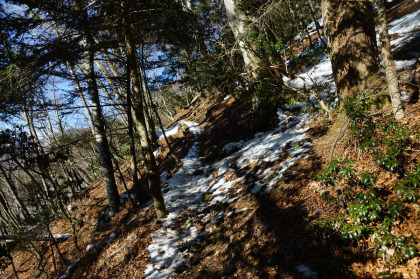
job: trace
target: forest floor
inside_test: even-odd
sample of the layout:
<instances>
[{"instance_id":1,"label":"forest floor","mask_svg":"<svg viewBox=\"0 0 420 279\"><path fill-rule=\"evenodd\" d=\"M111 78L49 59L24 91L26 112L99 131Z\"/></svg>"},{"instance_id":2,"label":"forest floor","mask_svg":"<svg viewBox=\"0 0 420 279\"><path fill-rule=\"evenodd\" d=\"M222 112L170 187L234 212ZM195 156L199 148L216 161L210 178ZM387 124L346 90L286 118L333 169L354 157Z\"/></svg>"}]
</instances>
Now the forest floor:
<instances>
[{"instance_id":1,"label":"forest floor","mask_svg":"<svg viewBox=\"0 0 420 279\"><path fill-rule=\"evenodd\" d=\"M126 188L120 175L116 175L122 203L119 211L111 221L104 221L102 213L107 205L105 186L102 179L93 183L68 205L68 211L77 227L78 252L75 248L73 238L56 243L63 256L63 262L51 242L34 242L32 249L22 242L13 253L13 261L20 278L36 278L47 274L49 278L291 278L378 278L379 273L385 271L397 272L407 278L420 278L420 257L414 257L405 264L388 268L384 258L378 258L372 243L366 241L361 244L323 238L307 226L311 221L334 214L338 209L321 199L322 185L313 178L327 163L339 130L330 130L329 120L323 116L312 116L301 111L298 104L278 112L279 123L273 130L256 132L249 127L250 107L230 96L217 100L199 100L187 109L180 112L168 128L171 146L181 161L176 163L163 139L159 141L160 148L155 152L162 174L162 189L170 215L165 220L157 220L151 202L135 208L130 198L129 163L120 164L121 171L125 176ZM408 127L420 127L420 104L415 100L420 90L414 79L415 64L399 62L401 89L408 97L405 105L408 116L400 121ZM334 154L357 160L354 166L358 172L377 170L369 155L359 153L353 144L349 144L344 137L335 147ZM406 40L407 44L396 46L395 55L397 61L411 61L416 58L420 37L419 28L408 34L394 35L396 40ZM420 220L415 206L407 204L403 217L395 227L397 235L413 235L420 241ZM51 223L52 234L72 234L69 220L59 219ZM396 20L419 9L419 5L407 2L398 11L392 10L390 16ZM379 183L386 190L402 178L384 172L379 175ZM390 106L375 111L374 119L381 119L392 113ZM419 150L410 150L409 161L411 165L419 162ZM10 264L0 274L6 278L14 278ZM331 80L331 72L325 72L323 78Z\"/></svg>"}]
</instances>

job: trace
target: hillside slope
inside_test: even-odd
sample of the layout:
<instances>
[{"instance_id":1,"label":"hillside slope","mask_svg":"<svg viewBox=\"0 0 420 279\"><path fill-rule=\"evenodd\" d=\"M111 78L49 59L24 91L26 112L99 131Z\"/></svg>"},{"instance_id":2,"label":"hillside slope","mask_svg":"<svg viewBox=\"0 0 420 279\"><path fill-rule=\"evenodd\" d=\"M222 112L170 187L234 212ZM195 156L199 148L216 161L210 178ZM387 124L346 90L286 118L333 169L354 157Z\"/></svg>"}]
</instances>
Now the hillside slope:
<instances>
[{"instance_id":1,"label":"hillside slope","mask_svg":"<svg viewBox=\"0 0 420 279\"><path fill-rule=\"evenodd\" d=\"M112 221L104 220L102 212L107 206L105 186L102 180L96 181L70 203L68 209L77 225L78 251L74 247L73 238L57 244L65 260L61 261L56 249L47 242L35 243L32 249L16 249L13 253L14 264L20 278L35 278L43 274L57 278L288 278L378 278L382 271L396 272L407 278L420 278L420 258L415 256L407 260L405 264L389 265L387 255L378 258L374 238L350 241L342 238L324 238L322 233L308 226L313 222L340 212L341 207L322 198L327 189L335 196L336 189L322 184L313 178L315 174L320 173L329 159L332 147L335 146L334 154L344 158L356 160L352 166L357 177L366 172L377 173L379 190L394 199L398 198L388 192L405 176L387 171L375 164L372 155L360 152L356 146L344 137L337 142L339 130L330 130L329 120L321 115L311 115L303 109L307 104L299 103L289 104L278 110L278 124L273 130L255 133L249 125L250 107L229 95L226 99L197 101L189 108L178 113L175 121L168 126L169 138L176 155L182 160L178 163L168 154L169 150L164 140L160 140L156 154L162 174L162 188L170 215L165 220L156 220L151 202L135 208L130 200L129 163L121 164L121 171L126 177L124 186L122 177L118 175L118 185L122 203L120 210ZM405 92L407 117L399 123L414 131L420 126L420 106L417 102L419 86L415 79L416 63L420 27L418 4L400 7L405 11L392 17L401 19L393 24L395 48L395 53L400 72L401 90ZM414 245L420 251L419 201L406 203L393 228L395 236L414 236ZM322 92L326 96L334 91L328 57L322 57L320 63L303 71L300 75L309 83L315 80L330 83L329 91ZM410 142L404 167L408 173L419 161L419 142L417 138ZM53 234L73 233L67 221L58 219L50 226ZM391 109L387 107L375 112L370 118L377 124L391 114ZM1 275L7 278L14 278L10 264ZM289 81L296 87L300 86L301 78ZM406 33L399 33L404 26L412 28Z\"/></svg>"}]
</instances>

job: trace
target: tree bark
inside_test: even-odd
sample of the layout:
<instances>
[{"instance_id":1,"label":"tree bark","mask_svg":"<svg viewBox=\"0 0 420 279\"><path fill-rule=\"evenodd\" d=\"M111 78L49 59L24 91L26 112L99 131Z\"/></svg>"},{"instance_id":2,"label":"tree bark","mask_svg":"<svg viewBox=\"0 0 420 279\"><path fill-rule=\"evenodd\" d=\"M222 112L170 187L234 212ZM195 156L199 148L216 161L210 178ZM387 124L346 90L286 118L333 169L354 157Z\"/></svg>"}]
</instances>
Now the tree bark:
<instances>
[{"instance_id":1,"label":"tree bark","mask_svg":"<svg viewBox=\"0 0 420 279\"><path fill-rule=\"evenodd\" d=\"M331 49L330 55L334 77L337 88L339 100L339 105L342 106L343 100L347 97L354 98L358 92L363 90L368 86L370 78L378 71L379 65L376 42L372 4L368 2L350 2L338 0L321 0L322 17L324 22L324 32L326 36L328 45Z\"/></svg>"},{"instance_id":2,"label":"tree bark","mask_svg":"<svg viewBox=\"0 0 420 279\"><path fill-rule=\"evenodd\" d=\"M168 213L165 206L162 191L161 193L160 174L153 154L151 142L147 132L146 127L143 105L143 95L139 72L139 66L136 57L134 40L133 39L131 27L129 19L129 12L128 1L122 1L123 18L122 19L126 52L127 63L133 90L132 101L137 120L137 129L140 135L140 141L145 158L145 167L146 167L149 190L153 199L156 213L158 218L162 218L166 217Z\"/></svg>"},{"instance_id":3,"label":"tree bark","mask_svg":"<svg viewBox=\"0 0 420 279\"><path fill-rule=\"evenodd\" d=\"M90 31L90 26L88 16L88 12L84 6L82 6L80 2L77 2L78 8L82 13L81 17L81 28L83 31L85 38L85 46L87 49L84 54L84 64L86 72L87 93L91 102L92 106L91 112L92 116L95 140L98 148L104 180L105 182L111 217L117 212L120 201L119 200L119 195L114 176L114 170L110 152L109 145L106 135L105 121L103 115L99 97L99 93L94 68L95 55L93 46L95 43L94 39Z\"/></svg>"},{"instance_id":4,"label":"tree bark","mask_svg":"<svg viewBox=\"0 0 420 279\"><path fill-rule=\"evenodd\" d=\"M132 115L133 109L131 99L131 91L130 72L127 68L126 90L127 108L128 130L130 141L130 160L131 174L133 182L133 188L136 196L136 200L141 203L146 201L148 194L145 189L140 183L138 176L138 169L135 144L134 130L133 113Z\"/></svg>"},{"instance_id":5,"label":"tree bark","mask_svg":"<svg viewBox=\"0 0 420 279\"><path fill-rule=\"evenodd\" d=\"M401 101L400 94L398 84L398 78L390 43L390 38L388 33L386 9L384 0L378 0L377 5L378 18L379 26L379 31L381 46L381 52L383 61L385 66L386 76L388 83L388 89L390 96L391 100L391 104L396 121L405 117L405 113Z\"/></svg>"},{"instance_id":6,"label":"tree bark","mask_svg":"<svg viewBox=\"0 0 420 279\"><path fill-rule=\"evenodd\" d=\"M248 23L252 21L249 17L245 12L238 9L234 7L242 1L228 0L224 0L225 7L229 25L239 46L244 62L245 66L250 77L254 79L258 79L261 66L261 61L254 53L250 48L246 47L245 37L247 32L249 32L246 27Z\"/></svg>"},{"instance_id":7,"label":"tree bark","mask_svg":"<svg viewBox=\"0 0 420 279\"><path fill-rule=\"evenodd\" d=\"M117 212L119 204L119 195L115 180L113 165L110 154L109 144L106 136L105 123L99 98L99 94L94 71L94 54L92 50L90 50L85 54L88 56L86 63L88 91L87 92L92 105L91 113L92 113L95 140L98 148L105 183L109 202L110 214L113 215Z\"/></svg>"}]
</instances>

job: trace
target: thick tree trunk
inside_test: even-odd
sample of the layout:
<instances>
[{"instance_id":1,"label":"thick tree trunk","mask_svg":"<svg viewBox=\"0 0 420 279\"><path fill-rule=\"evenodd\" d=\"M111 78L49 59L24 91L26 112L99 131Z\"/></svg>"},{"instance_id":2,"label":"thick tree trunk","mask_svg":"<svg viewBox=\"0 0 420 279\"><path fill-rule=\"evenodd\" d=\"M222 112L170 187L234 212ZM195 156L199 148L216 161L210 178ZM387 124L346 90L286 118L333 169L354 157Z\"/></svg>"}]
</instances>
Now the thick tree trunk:
<instances>
[{"instance_id":1,"label":"thick tree trunk","mask_svg":"<svg viewBox=\"0 0 420 279\"><path fill-rule=\"evenodd\" d=\"M341 107L343 100L347 97L355 97L357 93L363 90L368 86L370 78L378 71L379 67L376 42L372 4L368 2L352 2L337 0L321 0L322 17L324 22L324 32L326 36L328 45L332 49L330 54L334 78L336 83L339 99L339 104Z\"/></svg>"},{"instance_id":2,"label":"thick tree trunk","mask_svg":"<svg viewBox=\"0 0 420 279\"><path fill-rule=\"evenodd\" d=\"M381 51L382 57L385 67L388 84L388 90L390 95L392 108L396 121L405 117L405 113L403 107L401 103L400 94L398 86L398 78L394 60L393 55L391 51L390 38L388 32L387 22L386 15L386 9L384 0L378 0L377 5L378 18L379 26L379 31L381 46Z\"/></svg>"},{"instance_id":3,"label":"thick tree trunk","mask_svg":"<svg viewBox=\"0 0 420 279\"><path fill-rule=\"evenodd\" d=\"M138 67L132 34L129 18L128 2L124 1L122 3L122 8L124 12L123 18L124 40L125 38L126 55L130 78L132 83L133 91L133 102L134 112L138 121L137 124L137 129L140 135L140 141L145 158L145 164L149 186L149 190L153 199L156 213L158 218L162 218L166 217L168 213L165 206L160 183L160 175L153 153L150 139L147 132L142 100L143 100L142 94L143 95Z\"/></svg>"}]
</instances>

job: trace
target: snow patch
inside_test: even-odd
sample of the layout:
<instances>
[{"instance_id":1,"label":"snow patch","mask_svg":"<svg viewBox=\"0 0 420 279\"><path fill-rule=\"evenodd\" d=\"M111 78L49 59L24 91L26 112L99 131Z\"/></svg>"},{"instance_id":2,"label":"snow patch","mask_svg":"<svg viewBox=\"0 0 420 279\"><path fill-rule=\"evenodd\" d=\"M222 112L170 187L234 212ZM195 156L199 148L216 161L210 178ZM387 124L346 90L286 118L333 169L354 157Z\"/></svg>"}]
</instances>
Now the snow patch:
<instances>
[{"instance_id":1,"label":"snow patch","mask_svg":"<svg viewBox=\"0 0 420 279\"><path fill-rule=\"evenodd\" d=\"M401 95L400 99L403 101L409 100L411 96L411 95L404 91L399 92L401 93Z\"/></svg>"},{"instance_id":2,"label":"snow patch","mask_svg":"<svg viewBox=\"0 0 420 279\"><path fill-rule=\"evenodd\" d=\"M94 249L96 246L96 244L88 244L86 247L86 251L88 251Z\"/></svg>"},{"instance_id":3,"label":"snow patch","mask_svg":"<svg viewBox=\"0 0 420 279\"><path fill-rule=\"evenodd\" d=\"M67 207L67 211L72 211L74 207L74 203L70 203Z\"/></svg>"},{"instance_id":4,"label":"snow patch","mask_svg":"<svg viewBox=\"0 0 420 279\"><path fill-rule=\"evenodd\" d=\"M418 59L414 59L410 60L395 60L395 64L396 68L397 71L401 71L405 69L411 68L412 67L416 64L417 60Z\"/></svg>"},{"instance_id":5,"label":"snow patch","mask_svg":"<svg viewBox=\"0 0 420 279\"><path fill-rule=\"evenodd\" d=\"M53 234L52 237L55 239L65 240L71 237L73 235L69 234ZM49 238L50 236L51 235L42 235L41 237Z\"/></svg>"},{"instance_id":6,"label":"snow patch","mask_svg":"<svg viewBox=\"0 0 420 279\"><path fill-rule=\"evenodd\" d=\"M320 61L318 64L309 67L303 70L297 77L292 80L284 75L282 80L287 83L296 88L303 89L303 88L310 89L314 87L315 85L326 84L334 85L334 92L335 90L335 85L334 80L332 75L332 71L331 62L329 56L320 56Z\"/></svg>"},{"instance_id":7,"label":"snow patch","mask_svg":"<svg viewBox=\"0 0 420 279\"><path fill-rule=\"evenodd\" d=\"M178 132L178 128L182 125L184 124L188 126L191 133L195 134L199 134L200 133L200 129L198 128L199 124L195 122L190 121L182 120L175 126L171 128L165 130L165 133L167 137L174 135ZM158 140L160 140L164 138L163 132L161 130L157 130L156 133L159 138Z\"/></svg>"},{"instance_id":8,"label":"snow patch","mask_svg":"<svg viewBox=\"0 0 420 279\"><path fill-rule=\"evenodd\" d=\"M74 260L67 268L65 272L61 275L54 278L57 279L64 279L68 277L69 277L71 271L78 262L78 260Z\"/></svg>"},{"instance_id":9,"label":"snow patch","mask_svg":"<svg viewBox=\"0 0 420 279\"><path fill-rule=\"evenodd\" d=\"M153 153L154 157L157 157L161 152L161 147L158 147ZM161 136L163 139L163 132ZM160 140L160 137L159 138Z\"/></svg>"},{"instance_id":10,"label":"snow patch","mask_svg":"<svg viewBox=\"0 0 420 279\"><path fill-rule=\"evenodd\" d=\"M388 27L388 31L390 35L395 34L409 33L414 31L418 29L420 29L420 10L418 10L406 15L399 19L397 19L389 23Z\"/></svg>"},{"instance_id":11,"label":"snow patch","mask_svg":"<svg viewBox=\"0 0 420 279\"><path fill-rule=\"evenodd\" d=\"M109 243L110 242L114 239L116 235L115 232L112 232L109 236L107 240L106 239L105 243Z\"/></svg>"}]
</instances>

